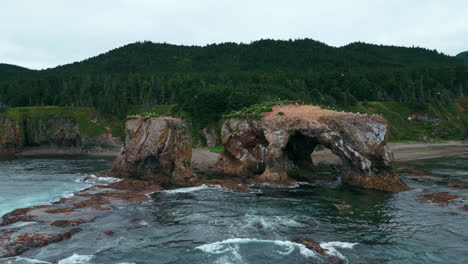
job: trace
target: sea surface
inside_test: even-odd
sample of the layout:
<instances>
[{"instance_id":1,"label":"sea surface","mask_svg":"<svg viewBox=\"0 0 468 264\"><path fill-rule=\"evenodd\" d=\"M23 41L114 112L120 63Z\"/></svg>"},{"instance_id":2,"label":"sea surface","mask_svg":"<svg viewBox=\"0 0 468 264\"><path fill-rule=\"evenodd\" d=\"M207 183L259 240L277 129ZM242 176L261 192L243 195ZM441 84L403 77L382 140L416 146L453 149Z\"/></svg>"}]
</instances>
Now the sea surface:
<instances>
[{"instance_id":1,"label":"sea surface","mask_svg":"<svg viewBox=\"0 0 468 264\"><path fill-rule=\"evenodd\" d=\"M338 182L323 182L320 188L257 189L250 193L240 193L224 190L216 186L206 186L171 190L154 193L150 201L135 205L118 208L90 223L82 224L83 231L65 241L28 251L20 257L1 259L0 263L53 263L64 264L97 263L158 263L203 264L208 263L231 264L250 263L254 264L273 263L329 263L312 251L289 241L298 237L312 238L347 263L445 263L468 263L468 212L459 209L463 203L468 203L468 190L451 188L446 184L456 181L468 181L468 155L454 157L422 160L397 165L409 168L429 171L435 174L426 176L401 175L414 190L396 193L386 193L345 187ZM110 169L113 160L99 158L69 157L65 158L24 158L0 162L0 216L16 208L49 203L92 184L79 181L86 173ZM423 189L458 194L465 197L447 206L418 202L417 197ZM113 236L105 235L108 231L114 232Z\"/></svg>"}]
</instances>

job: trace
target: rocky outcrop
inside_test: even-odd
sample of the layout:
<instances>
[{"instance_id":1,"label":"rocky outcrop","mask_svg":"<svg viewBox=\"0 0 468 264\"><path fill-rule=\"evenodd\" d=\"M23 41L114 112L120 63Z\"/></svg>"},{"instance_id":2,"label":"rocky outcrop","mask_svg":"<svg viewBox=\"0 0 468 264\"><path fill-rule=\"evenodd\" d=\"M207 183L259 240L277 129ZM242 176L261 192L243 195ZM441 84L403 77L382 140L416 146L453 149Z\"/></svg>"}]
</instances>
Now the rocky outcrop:
<instances>
[{"instance_id":1,"label":"rocky outcrop","mask_svg":"<svg viewBox=\"0 0 468 264\"><path fill-rule=\"evenodd\" d=\"M342 160L344 171L341 182L351 185L372 189L391 191L403 190L408 188L392 170L393 155L386 146L388 135L388 124L381 116L338 112L305 105L278 105L273 107L272 111L266 113L258 120L246 118L234 118L226 120L222 128L222 141L224 145L224 150L218 162L219 168L225 173L255 177L262 182L275 183L284 183L289 181L292 174L300 175L307 171L313 170L314 166L310 154L320 145L328 148Z\"/></svg>"},{"instance_id":2,"label":"rocky outcrop","mask_svg":"<svg viewBox=\"0 0 468 264\"><path fill-rule=\"evenodd\" d=\"M192 145L192 138L187 123L179 119L167 117L158 117L160 118L138 119L130 120L126 122L126 142L115 162L110 174L117 177L145 179L165 183L184 185L189 184L196 178L191 169Z\"/></svg>"},{"instance_id":3,"label":"rocky outcrop","mask_svg":"<svg viewBox=\"0 0 468 264\"><path fill-rule=\"evenodd\" d=\"M92 228L92 225L85 225L108 214L108 212L126 205L144 202L150 199L149 194L155 192L162 190L161 186L152 183L148 181L125 179L106 185L98 185L76 192L74 196L63 198L58 201L51 204L28 207L15 210L2 216L0 224L0 258L11 257L20 255L31 249L43 247L53 243L57 243L70 238L80 231ZM26 221L32 221L37 222L33 225L12 226L17 223Z\"/></svg>"},{"instance_id":4,"label":"rocky outcrop","mask_svg":"<svg viewBox=\"0 0 468 264\"><path fill-rule=\"evenodd\" d=\"M206 144L206 146L210 147L214 147L218 146L219 142L218 136L214 128L204 128L200 133L204 140Z\"/></svg>"},{"instance_id":5,"label":"rocky outcrop","mask_svg":"<svg viewBox=\"0 0 468 264\"><path fill-rule=\"evenodd\" d=\"M0 117L0 155L14 155L17 151L21 150L24 145L25 140L23 123L10 120L4 117Z\"/></svg>"},{"instance_id":6,"label":"rocky outcrop","mask_svg":"<svg viewBox=\"0 0 468 264\"><path fill-rule=\"evenodd\" d=\"M44 147L52 149L66 149L76 153L83 153L103 151L118 151L121 144L119 139L114 137L109 132L98 136L90 137L85 137L74 119L70 118L59 118L37 119L25 118L18 120L11 120L0 116L0 155L11 155L22 152L25 148L32 147Z\"/></svg>"}]
</instances>

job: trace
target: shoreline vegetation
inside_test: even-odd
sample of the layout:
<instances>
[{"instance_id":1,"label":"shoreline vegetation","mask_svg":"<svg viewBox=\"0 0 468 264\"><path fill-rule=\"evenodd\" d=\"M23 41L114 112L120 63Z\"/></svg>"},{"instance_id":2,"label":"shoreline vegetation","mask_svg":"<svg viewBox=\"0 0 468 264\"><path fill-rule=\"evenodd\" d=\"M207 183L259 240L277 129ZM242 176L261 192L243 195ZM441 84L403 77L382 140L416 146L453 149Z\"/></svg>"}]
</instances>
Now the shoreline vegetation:
<instances>
[{"instance_id":1,"label":"shoreline vegetation","mask_svg":"<svg viewBox=\"0 0 468 264\"><path fill-rule=\"evenodd\" d=\"M416 108L409 104L394 102L360 102L356 105L339 108L331 108L340 111L381 115L388 121L390 128L389 147L395 154L396 161L414 159L436 157L462 153L468 149L466 141L463 141L468 133L468 97L460 97L451 104L439 105L421 104ZM16 121L24 119L42 120L68 118L75 120L78 128L82 133L82 137L99 136L103 133L110 132L124 143L124 121L143 116L175 116L187 120L190 125L194 142L194 148L217 154L222 152L223 146L219 144L219 137L221 126L221 120L203 127L189 114L183 111L176 105L155 105L148 107L133 107L125 119L110 115L105 115L90 107L69 107L47 106L7 108L0 112L0 117ZM118 154L118 147L114 150L85 150L71 147L26 145L17 156L25 156L84 155L114 157ZM257 118L270 110L272 106L293 102L285 100L276 102L268 102L247 107L241 110L225 114L223 119L245 115L248 118ZM335 155L325 151L317 151L313 154L315 162L334 163L338 161ZM201 131L207 128L213 131L212 135L218 142L208 147ZM198 160L194 162L212 162L205 159Z\"/></svg>"}]
</instances>

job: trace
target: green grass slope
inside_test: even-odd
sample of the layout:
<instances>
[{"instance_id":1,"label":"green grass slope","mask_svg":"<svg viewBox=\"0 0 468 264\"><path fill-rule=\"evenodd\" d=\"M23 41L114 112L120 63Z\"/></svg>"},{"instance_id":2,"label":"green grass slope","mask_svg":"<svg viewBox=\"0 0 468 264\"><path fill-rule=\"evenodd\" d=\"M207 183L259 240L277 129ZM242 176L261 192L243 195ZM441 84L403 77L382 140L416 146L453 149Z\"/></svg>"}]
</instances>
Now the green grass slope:
<instances>
[{"instance_id":1,"label":"green grass slope","mask_svg":"<svg viewBox=\"0 0 468 264\"><path fill-rule=\"evenodd\" d=\"M446 140L461 140L468 136L468 98L459 98L451 104L428 104L422 103L417 105L397 102L362 102L354 106L343 107L341 110L353 112L382 115L388 122L390 127L390 141L423 141Z\"/></svg>"},{"instance_id":2,"label":"green grass slope","mask_svg":"<svg viewBox=\"0 0 468 264\"><path fill-rule=\"evenodd\" d=\"M74 119L83 137L90 138L105 134L109 129L113 136L122 138L124 133L123 121L113 117L104 116L97 112L94 108L88 107L69 107L47 106L42 107L23 107L9 108L0 113L0 116L16 121L20 121L26 118L36 120L43 120L56 118Z\"/></svg>"}]
</instances>

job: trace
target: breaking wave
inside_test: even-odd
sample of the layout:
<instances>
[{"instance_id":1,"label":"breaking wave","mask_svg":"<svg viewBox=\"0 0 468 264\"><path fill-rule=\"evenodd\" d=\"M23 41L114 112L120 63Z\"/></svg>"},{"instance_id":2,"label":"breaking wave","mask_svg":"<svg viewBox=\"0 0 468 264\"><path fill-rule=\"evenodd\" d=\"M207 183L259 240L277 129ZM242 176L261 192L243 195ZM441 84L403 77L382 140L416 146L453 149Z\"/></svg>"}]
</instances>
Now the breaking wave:
<instances>
[{"instance_id":1,"label":"breaking wave","mask_svg":"<svg viewBox=\"0 0 468 264\"><path fill-rule=\"evenodd\" d=\"M266 240L250 238L233 238L225 240L202 245L195 248L209 254L220 254L231 253L236 260L241 261L242 257L239 252L239 246L251 243L273 244L279 247L275 252L282 255L289 255L297 249L301 255L306 258L317 257L317 253L301 244L289 241L277 240ZM347 259L336 249L341 248L346 248L351 249L358 243L338 242L326 242L319 245L328 250L328 255L330 255L338 257L347 262ZM225 255L223 259L227 258ZM221 262L221 259L217 260Z\"/></svg>"},{"instance_id":2,"label":"breaking wave","mask_svg":"<svg viewBox=\"0 0 468 264\"><path fill-rule=\"evenodd\" d=\"M180 188L176 189L168 190L161 191L161 193L171 194L184 193L189 193L203 190L212 189L221 189L221 186L219 185L202 185L200 186L192 187Z\"/></svg>"}]
</instances>

